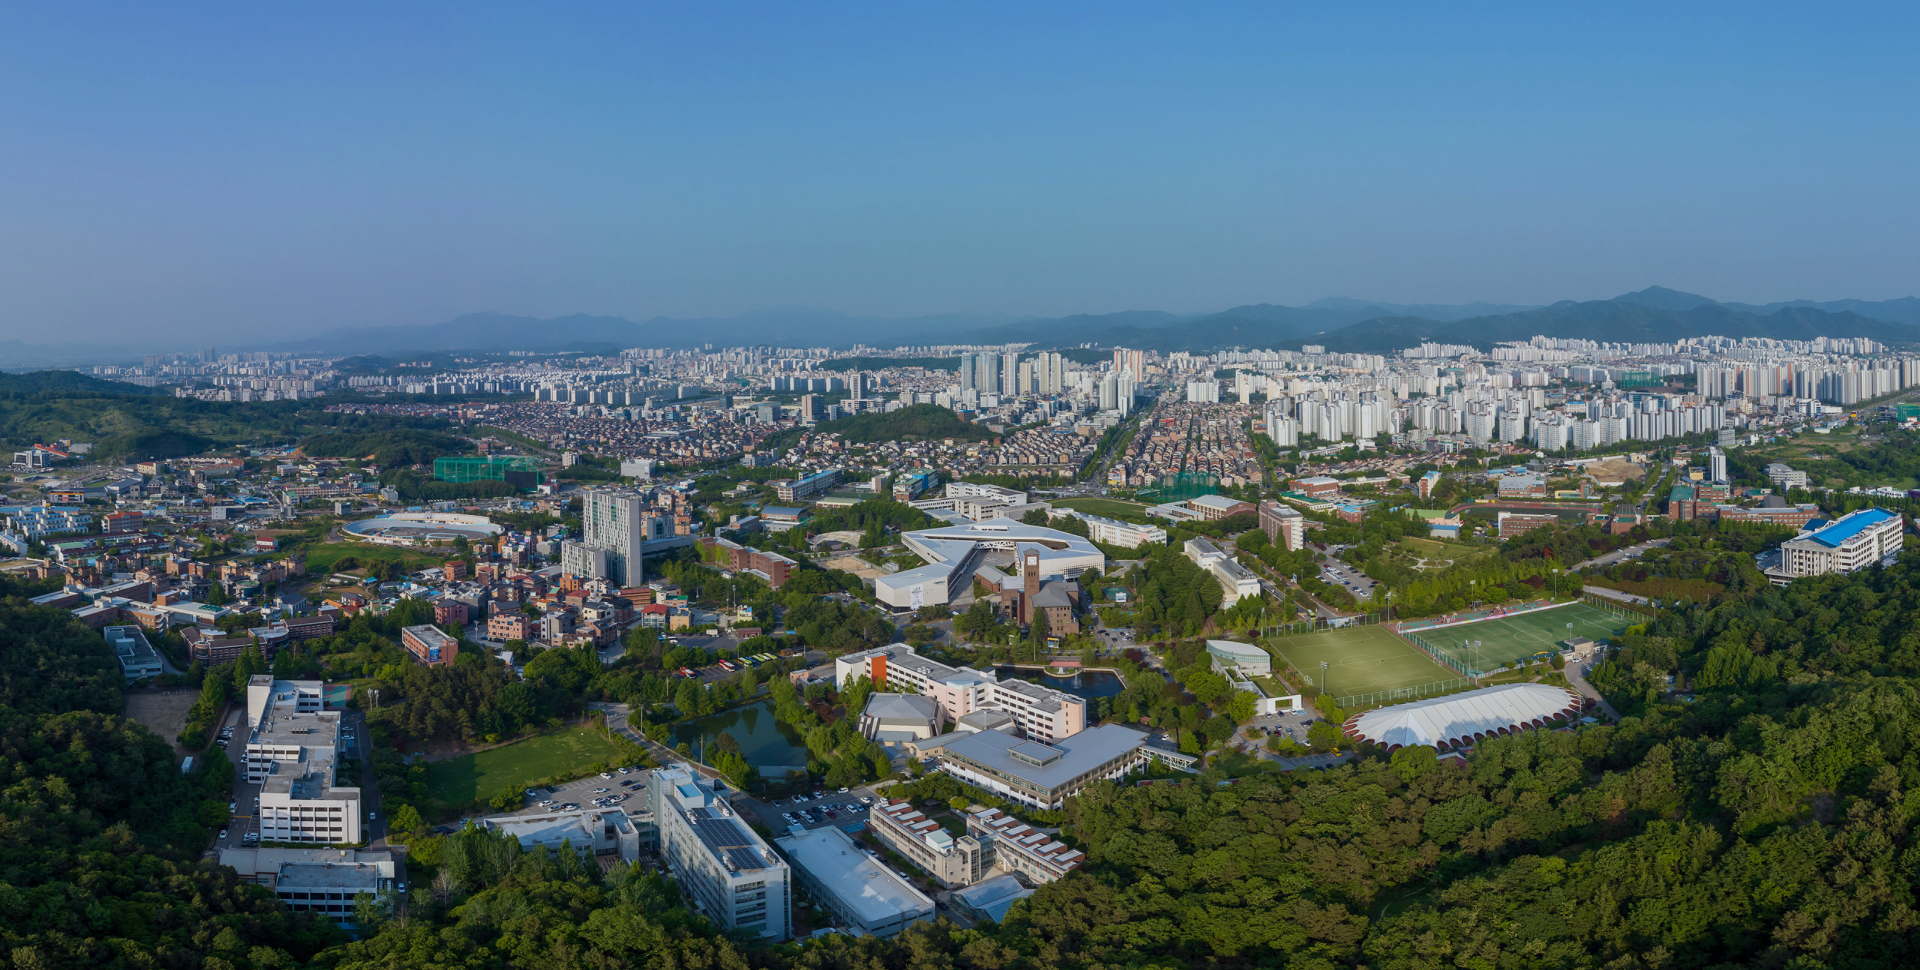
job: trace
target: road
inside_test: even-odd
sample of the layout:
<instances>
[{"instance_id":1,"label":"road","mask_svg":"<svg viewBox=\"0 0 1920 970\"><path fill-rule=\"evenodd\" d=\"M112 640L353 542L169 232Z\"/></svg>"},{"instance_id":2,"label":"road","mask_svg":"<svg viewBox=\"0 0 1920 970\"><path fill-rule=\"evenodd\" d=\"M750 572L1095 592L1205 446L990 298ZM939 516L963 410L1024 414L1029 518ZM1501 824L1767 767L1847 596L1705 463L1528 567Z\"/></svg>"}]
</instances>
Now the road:
<instances>
[{"instance_id":1,"label":"road","mask_svg":"<svg viewBox=\"0 0 1920 970\"><path fill-rule=\"evenodd\" d=\"M1597 707L1606 713L1608 717L1617 722L1620 718L1617 712L1610 704L1585 678L1586 668L1594 661L1590 660L1583 662L1569 662L1563 672L1570 684L1584 697L1592 699L1596 702Z\"/></svg>"},{"instance_id":2,"label":"road","mask_svg":"<svg viewBox=\"0 0 1920 970\"><path fill-rule=\"evenodd\" d=\"M1577 571L1590 567L1607 567L1629 559L1637 558L1652 548L1665 547L1671 540L1667 538L1659 538L1610 552L1574 565L1571 569Z\"/></svg>"}]
</instances>

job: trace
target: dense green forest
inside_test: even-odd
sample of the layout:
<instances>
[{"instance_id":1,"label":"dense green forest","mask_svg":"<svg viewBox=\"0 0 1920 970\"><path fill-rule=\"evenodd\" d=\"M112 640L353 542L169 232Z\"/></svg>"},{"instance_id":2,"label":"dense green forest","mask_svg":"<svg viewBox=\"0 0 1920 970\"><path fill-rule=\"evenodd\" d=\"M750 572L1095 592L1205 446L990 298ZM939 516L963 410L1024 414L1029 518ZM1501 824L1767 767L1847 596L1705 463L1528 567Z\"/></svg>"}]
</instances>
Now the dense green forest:
<instances>
[{"instance_id":1,"label":"dense green forest","mask_svg":"<svg viewBox=\"0 0 1920 970\"><path fill-rule=\"evenodd\" d=\"M819 424L814 431L838 433L846 441L856 443L953 438L957 440L983 440L995 434L985 426L962 420L950 409L931 404L915 404L890 412L869 412Z\"/></svg>"},{"instance_id":2,"label":"dense green forest","mask_svg":"<svg viewBox=\"0 0 1920 970\"><path fill-rule=\"evenodd\" d=\"M448 426L444 420L421 420L405 416L335 414L326 412L320 401L210 402L158 393L135 385L98 380L69 371L44 371L18 375L0 375L0 442L13 448L65 438L94 444L93 458L105 461L179 457L235 444L287 442L319 432L363 433L404 428L439 430ZM334 394L327 403L340 403L344 398Z\"/></svg>"},{"instance_id":3,"label":"dense green forest","mask_svg":"<svg viewBox=\"0 0 1920 970\"><path fill-rule=\"evenodd\" d=\"M300 441L300 449L307 456L319 458L370 458L381 466L429 464L437 457L467 453L474 450L472 444L454 435L410 428L364 433L331 432L311 435Z\"/></svg>"},{"instance_id":4,"label":"dense green forest","mask_svg":"<svg viewBox=\"0 0 1920 970\"><path fill-rule=\"evenodd\" d=\"M66 612L34 607L21 596L30 591L0 577L0 944L16 967L289 967L345 937L328 923L288 913L264 887L239 883L233 872L198 860L215 827L225 823L233 767L225 758L205 759L192 773L182 774L170 743L122 716L121 678L114 655L98 632L83 627Z\"/></svg>"}]
</instances>

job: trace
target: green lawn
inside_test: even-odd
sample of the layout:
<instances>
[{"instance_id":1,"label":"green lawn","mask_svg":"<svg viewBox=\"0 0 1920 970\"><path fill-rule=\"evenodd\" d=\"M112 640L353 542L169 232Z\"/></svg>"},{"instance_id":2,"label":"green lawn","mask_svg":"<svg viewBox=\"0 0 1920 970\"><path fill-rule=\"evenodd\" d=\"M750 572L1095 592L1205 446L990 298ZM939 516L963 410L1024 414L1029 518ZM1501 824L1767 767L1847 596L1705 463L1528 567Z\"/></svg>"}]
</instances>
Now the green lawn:
<instances>
[{"instance_id":1,"label":"green lawn","mask_svg":"<svg viewBox=\"0 0 1920 970\"><path fill-rule=\"evenodd\" d=\"M400 547L374 545L370 543L346 542L316 544L307 551L306 560L309 572L329 574L335 571L335 565L340 559L351 556L364 565L373 562L396 561L409 571L440 565L444 560Z\"/></svg>"},{"instance_id":2,"label":"green lawn","mask_svg":"<svg viewBox=\"0 0 1920 970\"><path fill-rule=\"evenodd\" d=\"M473 754L428 764L426 783L436 799L455 806L488 799L508 788L520 789L543 779L573 779L587 774L587 766L621 757L623 749L593 730L570 728Z\"/></svg>"},{"instance_id":3,"label":"green lawn","mask_svg":"<svg viewBox=\"0 0 1920 970\"><path fill-rule=\"evenodd\" d=\"M1598 641L1619 635L1630 625L1647 622L1647 618L1629 611L1603 609L1584 603L1574 604L1498 619L1480 621L1433 630L1415 631L1416 635L1443 652L1478 670L1491 670L1508 663L1556 651L1559 643L1571 636L1582 636ZM1573 623L1571 634L1566 626Z\"/></svg>"},{"instance_id":4,"label":"green lawn","mask_svg":"<svg viewBox=\"0 0 1920 970\"><path fill-rule=\"evenodd\" d=\"M1323 630L1312 633L1272 638L1265 644L1283 664L1298 672L1300 681L1319 687L1323 682L1322 662L1329 664L1324 673L1324 690L1344 706L1351 706L1342 700L1377 693L1431 687L1460 680L1457 674L1441 666L1382 626L1372 625Z\"/></svg>"},{"instance_id":5,"label":"green lawn","mask_svg":"<svg viewBox=\"0 0 1920 970\"><path fill-rule=\"evenodd\" d=\"M1109 518L1131 518L1143 515L1147 505L1128 501L1106 498L1072 498L1052 501L1048 504Z\"/></svg>"}]
</instances>

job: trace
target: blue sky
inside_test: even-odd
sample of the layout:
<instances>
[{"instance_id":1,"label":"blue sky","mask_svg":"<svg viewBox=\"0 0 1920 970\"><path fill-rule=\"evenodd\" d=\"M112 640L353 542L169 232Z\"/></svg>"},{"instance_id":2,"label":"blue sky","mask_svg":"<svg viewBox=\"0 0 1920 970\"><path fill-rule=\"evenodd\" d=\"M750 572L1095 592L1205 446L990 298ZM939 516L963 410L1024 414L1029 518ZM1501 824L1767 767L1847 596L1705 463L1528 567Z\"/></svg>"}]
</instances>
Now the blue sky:
<instances>
[{"instance_id":1,"label":"blue sky","mask_svg":"<svg viewBox=\"0 0 1920 970\"><path fill-rule=\"evenodd\" d=\"M1657 283L1731 300L1909 296L1917 246L1915 13L1908 7L1357 5L657 5L311 5L237 4L0 6L0 339L256 339L347 326L437 322L467 311L698 316L807 305L867 315L1198 310L1346 295L1401 303L1597 299Z\"/></svg>"}]
</instances>

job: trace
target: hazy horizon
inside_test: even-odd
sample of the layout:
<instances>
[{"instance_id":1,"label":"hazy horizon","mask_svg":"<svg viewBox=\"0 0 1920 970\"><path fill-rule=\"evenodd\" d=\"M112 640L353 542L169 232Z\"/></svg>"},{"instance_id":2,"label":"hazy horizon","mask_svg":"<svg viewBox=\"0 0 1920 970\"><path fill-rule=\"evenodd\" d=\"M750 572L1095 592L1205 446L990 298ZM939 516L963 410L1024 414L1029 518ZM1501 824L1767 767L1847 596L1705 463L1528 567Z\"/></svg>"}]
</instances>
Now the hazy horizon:
<instances>
[{"instance_id":1,"label":"hazy horizon","mask_svg":"<svg viewBox=\"0 0 1920 970\"><path fill-rule=\"evenodd\" d=\"M1298 306L1334 295L1400 304L1532 303L1605 299L1656 284L1736 303L1912 296L1917 192L1904 170L1920 136L1897 121L1920 88L1904 44L1917 16L1905 7L1849 11L1756 7L1579 10L1022 7L503 10L448 5L390 9L17 9L0 41L0 185L0 341L266 344L344 327L436 324L468 313L703 318L803 307L868 318L1003 314L1013 319L1140 310L1197 313L1262 302Z\"/></svg>"}]
</instances>

